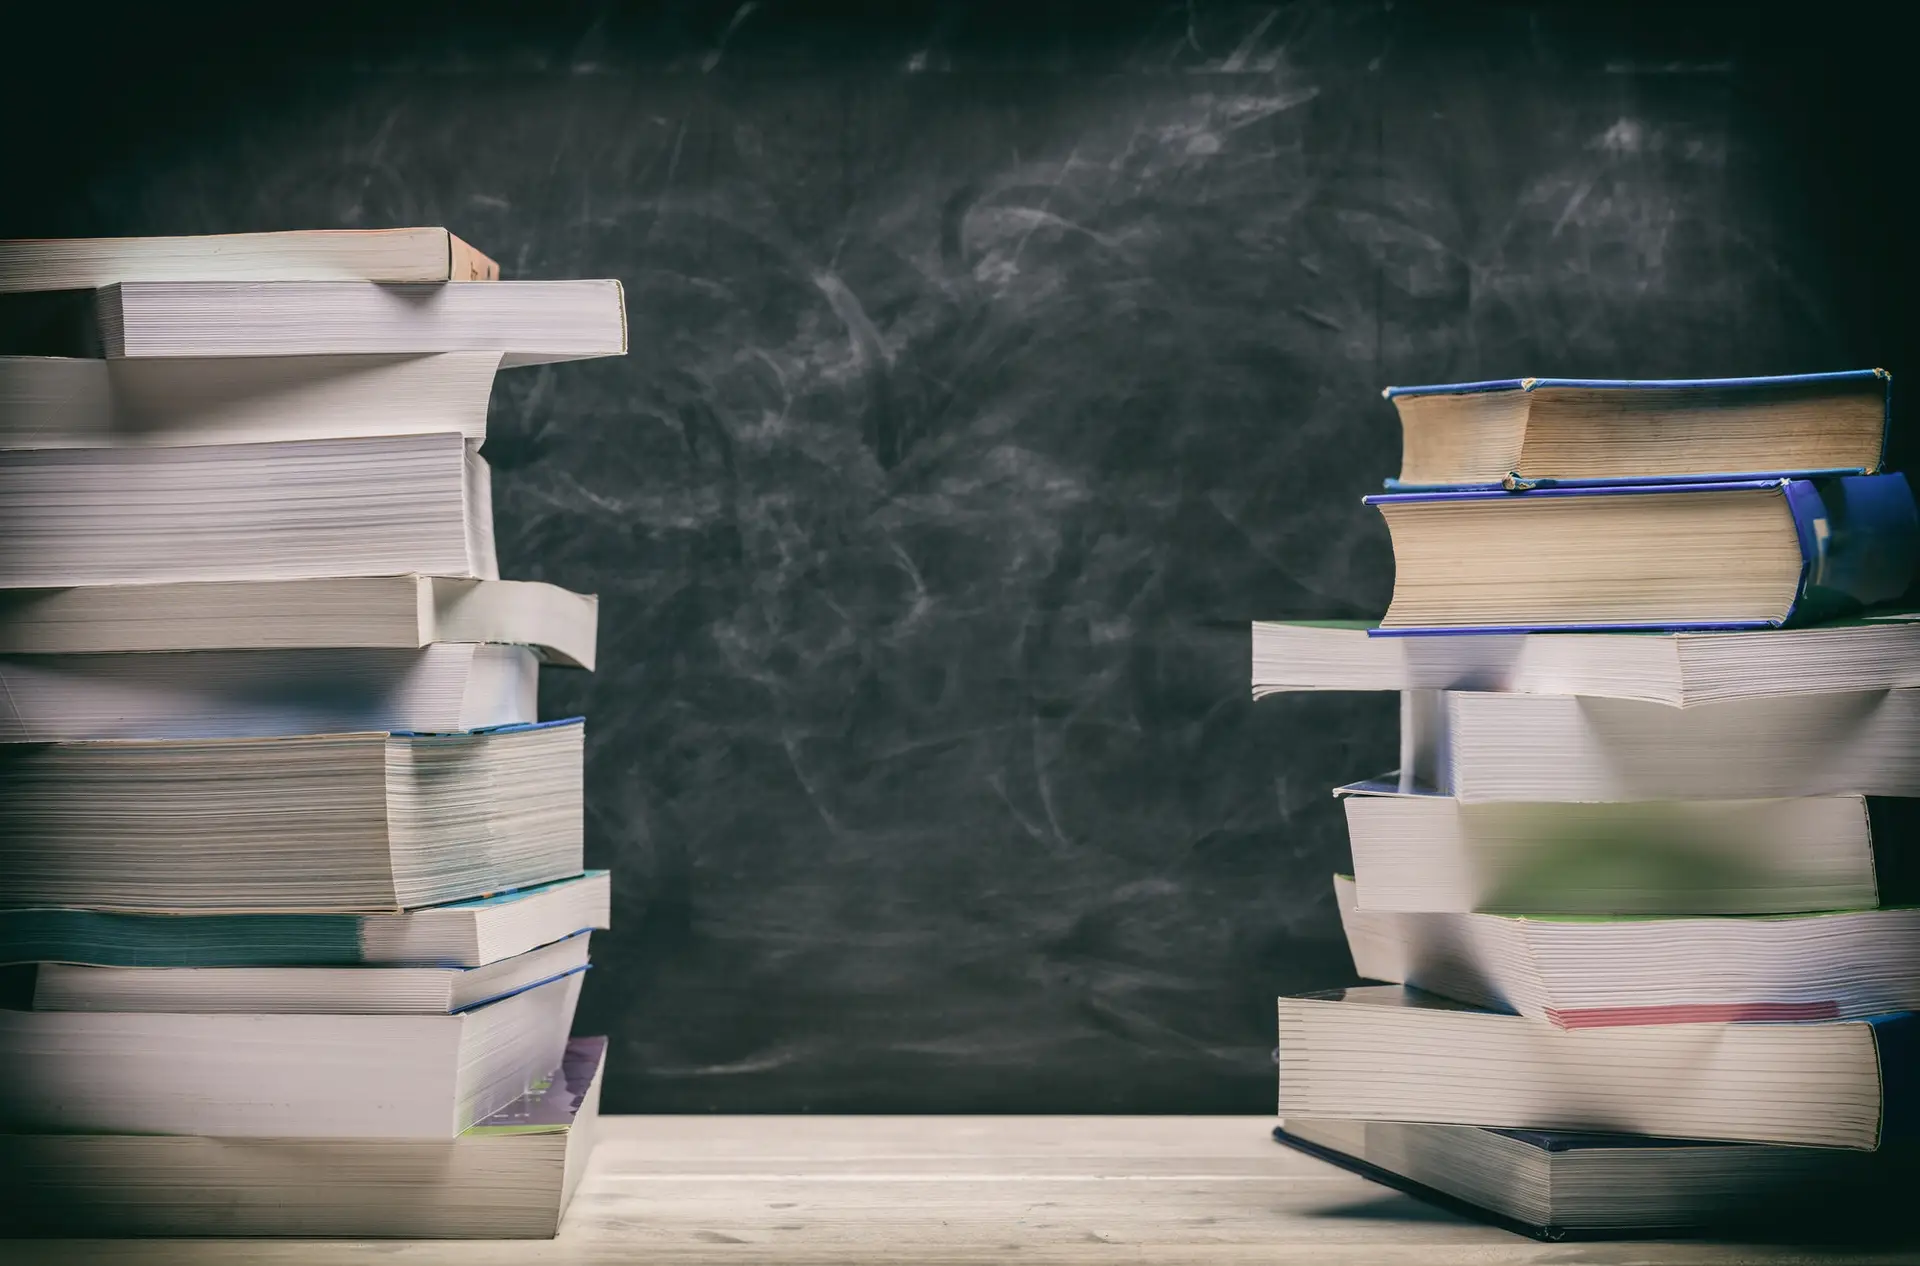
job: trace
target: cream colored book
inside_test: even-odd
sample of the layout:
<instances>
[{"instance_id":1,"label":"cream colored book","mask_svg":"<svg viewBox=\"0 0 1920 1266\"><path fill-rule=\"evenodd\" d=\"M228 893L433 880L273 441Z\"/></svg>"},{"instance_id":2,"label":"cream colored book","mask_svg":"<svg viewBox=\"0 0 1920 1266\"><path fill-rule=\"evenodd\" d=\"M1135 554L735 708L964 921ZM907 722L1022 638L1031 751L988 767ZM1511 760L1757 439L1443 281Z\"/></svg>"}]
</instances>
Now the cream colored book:
<instances>
[{"instance_id":1,"label":"cream colored book","mask_svg":"<svg viewBox=\"0 0 1920 1266\"><path fill-rule=\"evenodd\" d=\"M1413 987L1478 1006L1518 1012L1566 1029L1734 1021L1795 1021L1863 1018L1920 1007L1920 909L1898 909L1742 917L1605 918L1367 911L1357 908L1355 882L1342 875L1334 880L1342 921L1357 973L1368 979Z\"/></svg>"},{"instance_id":2,"label":"cream colored book","mask_svg":"<svg viewBox=\"0 0 1920 1266\"><path fill-rule=\"evenodd\" d=\"M195 581L276 580L411 572L495 579L490 473L476 446L455 433L168 448L0 451L0 589Z\"/></svg>"},{"instance_id":3,"label":"cream colored book","mask_svg":"<svg viewBox=\"0 0 1920 1266\"><path fill-rule=\"evenodd\" d=\"M1463 802L1518 801L1622 802L1670 799L1723 800L1846 795L1920 797L1920 690L1900 689L1742 699L1683 709L1627 700L1472 691L1445 694L1440 764L1448 771L1444 787Z\"/></svg>"},{"instance_id":4,"label":"cream colored book","mask_svg":"<svg viewBox=\"0 0 1920 1266\"><path fill-rule=\"evenodd\" d=\"M537 722L538 658L530 648L499 644L438 643L414 650L336 649L159 651L145 653L0 657L0 742L44 742L86 739L245 737L360 731L452 732Z\"/></svg>"},{"instance_id":5,"label":"cream colored book","mask_svg":"<svg viewBox=\"0 0 1920 1266\"><path fill-rule=\"evenodd\" d=\"M1681 707L1746 698L1920 686L1920 618L1884 616L1796 629L1767 631L1485 634L1464 633L1427 637L1372 636L1370 623L1355 621L1253 622L1251 631L1253 697L1292 691L1482 690L1640 700Z\"/></svg>"},{"instance_id":6,"label":"cream colored book","mask_svg":"<svg viewBox=\"0 0 1920 1266\"><path fill-rule=\"evenodd\" d=\"M516 1100L562 1062L582 977L578 972L458 1015L297 1015L0 1011L0 1127L21 1132L187 1135L227 1138L449 1140Z\"/></svg>"},{"instance_id":7,"label":"cream colored book","mask_svg":"<svg viewBox=\"0 0 1920 1266\"><path fill-rule=\"evenodd\" d=\"M1367 986L1278 1000L1279 1111L1281 1116L1466 1125L1494 1128L1605 1132L1680 1138L1873 1150L1885 1143L1909 1141L1915 1126L1912 1051L1920 1021L1913 1013L1813 1023L1701 1023L1562 1029L1536 1018L1475 1008L1398 986Z\"/></svg>"},{"instance_id":8,"label":"cream colored book","mask_svg":"<svg viewBox=\"0 0 1920 1266\"><path fill-rule=\"evenodd\" d=\"M365 230L311 230L183 236L65 239L21 239L0 241L0 293L98 288L133 281L309 282L364 281L387 283L433 283L498 280L499 264L445 229L424 227Z\"/></svg>"},{"instance_id":9,"label":"cream colored book","mask_svg":"<svg viewBox=\"0 0 1920 1266\"><path fill-rule=\"evenodd\" d=\"M596 661L597 599L546 583L413 574L360 576L320 576L296 580L220 581L98 585L0 591L0 654L36 656L208 650L268 650L370 648L415 649L443 643L497 643L529 646L546 662L591 669Z\"/></svg>"},{"instance_id":10,"label":"cream colored book","mask_svg":"<svg viewBox=\"0 0 1920 1266\"><path fill-rule=\"evenodd\" d=\"M628 346L622 285L616 280L503 281L485 285L384 285L368 282L249 283L227 282L130 282L92 292L92 315L99 353L109 358L174 358L423 354L455 352L496 352L503 367L624 355ZM73 351L91 355L95 349L78 343Z\"/></svg>"},{"instance_id":11,"label":"cream colored book","mask_svg":"<svg viewBox=\"0 0 1920 1266\"><path fill-rule=\"evenodd\" d=\"M417 966L106 967L63 963L41 963L35 968L31 1002L35 1011L160 1012L204 1014L451 1014L472 1009L588 967L589 933L584 930L485 967Z\"/></svg>"},{"instance_id":12,"label":"cream colored book","mask_svg":"<svg viewBox=\"0 0 1920 1266\"><path fill-rule=\"evenodd\" d=\"M416 355L282 356L114 360L51 356L0 356L0 449L105 447L208 444L343 438L453 431L475 441L485 438L489 395L502 358L497 350Z\"/></svg>"},{"instance_id":13,"label":"cream colored book","mask_svg":"<svg viewBox=\"0 0 1920 1266\"><path fill-rule=\"evenodd\" d=\"M13 1198L0 1204L0 1233L29 1235L451 1239L548 1238L556 1233L593 1149L607 1041L601 1037L570 1039L560 1069L536 1082L524 1096L451 1140L281 1138L266 1140L98 1134L0 1134L0 1180Z\"/></svg>"},{"instance_id":14,"label":"cream colored book","mask_svg":"<svg viewBox=\"0 0 1920 1266\"><path fill-rule=\"evenodd\" d=\"M1913 831L1915 801L1847 795L1784 799L1607 801L1591 803L1531 801L1463 802L1455 797L1378 780L1339 788L1363 910L1387 912L1621 915L1766 914L1904 904L1917 896L1901 842Z\"/></svg>"}]
</instances>

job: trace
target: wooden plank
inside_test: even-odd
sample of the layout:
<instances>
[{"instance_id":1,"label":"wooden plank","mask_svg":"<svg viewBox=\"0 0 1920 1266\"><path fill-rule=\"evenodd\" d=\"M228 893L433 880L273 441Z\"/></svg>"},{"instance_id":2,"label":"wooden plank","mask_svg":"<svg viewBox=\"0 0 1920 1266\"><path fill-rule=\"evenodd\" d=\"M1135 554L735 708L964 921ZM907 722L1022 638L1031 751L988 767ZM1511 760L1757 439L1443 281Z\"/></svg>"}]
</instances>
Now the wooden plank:
<instances>
[{"instance_id":1,"label":"wooden plank","mask_svg":"<svg viewBox=\"0 0 1920 1266\"><path fill-rule=\"evenodd\" d=\"M1547 1245L1457 1218L1271 1143L1269 1117L610 1117L561 1236L554 1242L473 1243L188 1241L11 1243L3 1256L10 1266L77 1261L165 1266L177 1263L646 1263L673 1266L719 1263L1177 1263L1320 1263L1393 1266L1570 1262L1609 1266L1644 1263L1809 1262L1823 1259L1802 1249L1702 1244L1631 1243ZM1913 1261L1912 1253L1854 1251L1833 1259L1856 1263Z\"/></svg>"}]
</instances>

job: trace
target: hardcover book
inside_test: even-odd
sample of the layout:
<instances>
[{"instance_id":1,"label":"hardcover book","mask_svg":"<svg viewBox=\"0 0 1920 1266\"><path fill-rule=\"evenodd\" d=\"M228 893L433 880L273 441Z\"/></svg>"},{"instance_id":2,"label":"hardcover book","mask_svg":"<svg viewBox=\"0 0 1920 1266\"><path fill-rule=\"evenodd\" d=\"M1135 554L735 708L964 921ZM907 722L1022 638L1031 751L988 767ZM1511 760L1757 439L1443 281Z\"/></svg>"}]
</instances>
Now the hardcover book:
<instances>
[{"instance_id":1,"label":"hardcover book","mask_svg":"<svg viewBox=\"0 0 1920 1266\"><path fill-rule=\"evenodd\" d=\"M1454 486L1509 487L1753 478L1759 476L1873 473L1880 469L1890 417L1890 374L1877 369L1777 376L1694 380L1619 380L1528 378L1385 389L1403 424L1402 474L1388 486L1406 489Z\"/></svg>"},{"instance_id":2,"label":"hardcover book","mask_svg":"<svg viewBox=\"0 0 1920 1266\"><path fill-rule=\"evenodd\" d=\"M1390 494L1363 499L1381 511L1392 536L1396 567L1393 599L1376 633L1525 632L1544 629L1765 628L1832 618L1893 601L1905 592L1920 556L1920 519L1904 475L1888 474L1815 481L1786 479L1598 488L1545 488L1520 494L1483 491Z\"/></svg>"}]
</instances>

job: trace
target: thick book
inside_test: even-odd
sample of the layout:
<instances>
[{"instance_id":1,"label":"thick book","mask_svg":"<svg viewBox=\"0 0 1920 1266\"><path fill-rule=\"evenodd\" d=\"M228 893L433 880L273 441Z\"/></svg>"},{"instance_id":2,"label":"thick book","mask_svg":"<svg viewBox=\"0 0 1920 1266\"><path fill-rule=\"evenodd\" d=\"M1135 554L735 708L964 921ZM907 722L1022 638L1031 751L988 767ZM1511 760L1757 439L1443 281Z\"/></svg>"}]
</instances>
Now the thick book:
<instances>
[{"instance_id":1,"label":"thick book","mask_svg":"<svg viewBox=\"0 0 1920 1266\"><path fill-rule=\"evenodd\" d=\"M233 914L131 913L72 907L20 907L0 910L0 964L54 963L135 968L317 967L370 965L420 967L485 967L580 933L609 927L611 896L609 872L597 870L554 881L466 900L383 914Z\"/></svg>"},{"instance_id":2,"label":"thick book","mask_svg":"<svg viewBox=\"0 0 1920 1266\"><path fill-rule=\"evenodd\" d=\"M582 871L582 722L577 719L465 734L433 735L366 733L242 739L109 740L0 746L0 906L56 905L157 912L380 912L414 908L562 878Z\"/></svg>"},{"instance_id":3,"label":"thick book","mask_svg":"<svg viewBox=\"0 0 1920 1266\"><path fill-rule=\"evenodd\" d=\"M1442 710L1443 786L1462 801L1570 801L1721 800L1838 795L1920 797L1920 690L1902 690L1799 695L1731 701L1681 709L1637 701L1491 692L1447 692Z\"/></svg>"},{"instance_id":4,"label":"thick book","mask_svg":"<svg viewBox=\"0 0 1920 1266\"><path fill-rule=\"evenodd\" d=\"M422 648L439 643L493 643L526 645L545 662L591 669L595 661L598 599L545 583L412 574L329 576L279 581L198 581L65 587L0 592L0 655L52 655L242 649Z\"/></svg>"},{"instance_id":5,"label":"thick book","mask_svg":"<svg viewBox=\"0 0 1920 1266\"><path fill-rule=\"evenodd\" d=\"M1385 912L1617 915L1772 914L1920 903L1920 850L1913 847L1920 803L1850 795L1758 800L1640 801L1586 803L1507 801L1465 803L1452 796L1377 779L1337 788L1346 819L1361 909Z\"/></svg>"},{"instance_id":6,"label":"thick book","mask_svg":"<svg viewBox=\"0 0 1920 1266\"><path fill-rule=\"evenodd\" d=\"M0 1126L9 1132L146 1133L248 1138L385 1138L450 1139L513 1102L561 1063L583 975L577 972L456 1015L293 1015L0 1011Z\"/></svg>"},{"instance_id":7,"label":"thick book","mask_svg":"<svg viewBox=\"0 0 1920 1266\"><path fill-rule=\"evenodd\" d=\"M45 962L32 967L27 1000L32 1010L139 1013L254 1014L445 1015L469 1010L587 968L589 933L582 930L560 940L481 967L321 966L245 967L109 967Z\"/></svg>"},{"instance_id":8,"label":"thick book","mask_svg":"<svg viewBox=\"0 0 1920 1266\"><path fill-rule=\"evenodd\" d=\"M1876 1216L1877 1202L1899 1198L1904 1157L1826 1148L1781 1147L1623 1135L1517 1130L1388 1121L1348 1121L1290 1117L1274 1130L1276 1141L1447 1209L1546 1240L1664 1236L1711 1231L1834 1235L1834 1214L1841 1211L1852 1226Z\"/></svg>"},{"instance_id":9,"label":"thick book","mask_svg":"<svg viewBox=\"0 0 1920 1266\"><path fill-rule=\"evenodd\" d=\"M0 1233L16 1235L463 1239L544 1238L555 1235L589 1159L594 1140L607 1042L603 1037L571 1038L559 1069L535 1082L525 1095L450 1140L280 1138L268 1140L93 1134L0 1134L0 1181L13 1197L0 1205Z\"/></svg>"},{"instance_id":10,"label":"thick book","mask_svg":"<svg viewBox=\"0 0 1920 1266\"><path fill-rule=\"evenodd\" d=\"M364 230L313 230L183 236L0 240L0 293L91 289L135 281L305 282L355 280L388 283L433 283L498 280L499 264L444 228L423 227Z\"/></svg>"},{"instance_id":11,"label":"thick book","mask_svg":"<svg viewBox=\"0 0 1920 1266\"><path fill-rule=\"evenodd\" d=\"M1366 979L1402 985L1488 1009L1511 1011L1566 1029L1721 1022L1856 1019L1920 1008L1920 908L1743 917L1597 918L1367 911L1357 908L1355 882L1342 875L1335 880L1340 916L1357 974Z\"/></svg>"},{"instance_id":12,"label":"thick book","mask_svg":"<svg viewBox=\"0 0 1920 1266\"><path fill-rule=\"evenodd\" d=\"M456 352L495 352L502 367L625 355L627 331L621 285L617 280L503 281L486 285L387 285L364 282L263 283L141 282L119 284L90 292L83 308L64 295L59 303L39 303L31 325L23 331L24 314L1 312L0 353L110 358L210 358L426 354Z\"/></svg>"},{"instance_id":13,"label":"thick book","mask_svg":"<svg viewBox=\"0 0 1920 1266\"><path fill-rule=\"evenodd\" d=\"M104 738L242 737L365 731L449 732L525 724L537 721L538 658L530 648L498 644L442 643L415 650L345 649L171 651L75 655L0 656L0 742L38 742Z\"/></svg>"},{"instance_id":14,"label":"thick book","mask_svg":"<svg viewBox=\"0 0 1920 1266\"><path fill-rule=\"evenodd\" d=\"M1486 634L1463 633L1444 637L1374 637L1372 621L1253 622L1251 630L1253 696L1292 691L1490 690L1644 700L1678 706L1773 695L1920 687L1920 619L1906 616L1873 616L1809 627L1745 631Z\"/></svg>"},{"instance_id":15,"label":"thick book","mask_svg":"<svg viewBox=\"0 0 1920 1266\"><path fill-rule=\"evenodd\" d=\"M373 438L135 449L24 450L0 452L0 533L9 547L0 553L0 589L202 581L277 580L414 573L496 579L489 468L476 447L454 432Z\"/></svg>"},{"instance_id":16,"label":"thick book","mask_svg":"<svg viewBox=\"0 0 1920 1266\"><path fill-rule=\"evenodd\" d=\"M1783 479L1593 488L1544 488L1529 492L1473 491L1390 494L1363 499L1381 511L1392 538L1396 569L1393 598L1375 634L1541 631L1545 630L1766 628L1838 617L1896 600L1905 592L1920 557L1920 519L1904 475L1884 474L1810 481Z\"/></svg>"},{"instance_id":17,"label":"thick book","mask_svg":"<svg viewBox=\"0 0 1920 1266\"><path fill-rule=\"evenodd\" d=\"M1762 377L1692 380L1516 379L1387 388L1384 393L1399 413L1404 438L1401 473L1389 487L1565 485L1750 478L1763 475L1866 474L1880 470L1890 416L1890 374L1875 369Z\"/></svg>"},{"instance_id":18,"label":"thick book","mask_svg":"<svg viewBox=\"0 0 1920 1266\"><path fill-rule=\"evenodd\" d=\"M1279 1115L1400 1121L1506 1128L1614 1133L1868 1150L1913 1137L1920 1126L1920 1016L1904 1013L1853 1020L1795 1023L1696 1023L1565 1029L1528 1017L1476 1008L1399 986L1367 986L1278 1000Z\"/></svg>"},{"instance_id":19,"label":"thick book","mask_svg":"<svg viewBox=\"0 0 1920 1266\"><path fill-rule=\"evenodd\" d=\"M0 449L159 446L347 438L452 431L477 441L485 438L489 396L502 357L496 350L418 355L295 356L108 360L76 357L0 356Z\"/></svg>"}]
</instances>

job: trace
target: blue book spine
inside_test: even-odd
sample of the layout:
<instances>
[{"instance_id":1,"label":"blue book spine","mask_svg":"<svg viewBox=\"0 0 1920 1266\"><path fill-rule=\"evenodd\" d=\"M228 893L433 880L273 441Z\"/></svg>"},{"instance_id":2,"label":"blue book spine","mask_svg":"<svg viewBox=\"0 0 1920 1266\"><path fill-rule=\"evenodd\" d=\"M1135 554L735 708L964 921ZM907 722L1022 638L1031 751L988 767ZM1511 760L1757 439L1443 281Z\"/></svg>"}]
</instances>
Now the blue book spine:
<instances>
[{"instance_id":1,"label":"blue book spine","mask_svg":"<svg viewBox=\"0 0 1920 1266\"><path fill-rule=\"evenodd\" d=\"M1383 494L1362 498L1365 505L1551 497L1616 497L1678 495L1746 490L1777 490L1785 497L1794 522L1802 563L1798 594L1784 621L1482 626L1369 630L1369 636L1447 636L1554 631L1693 631L1775 627L1815 622L1893 601L1905 592L1920 561L1920 514L1904 474L1894 473L1815 480L1776 479L1682 484L1640 484L1597 487L1545 487L1517 492L1478 490Z\"/></svg>"},{"instance_id":2,"label":"blue book spine","mask_svg":"<svg viewBox=\"0 0 1920 1266\"><path fill-rule=\"evenodd\" d=\"M1920 1016L1911 1011L1871 1017L1867 1020L1874 1038L1881 1082L1881 1123L1878 1138L1879 1147L1920 1141Z\"/></svg>"}]
</instances>

